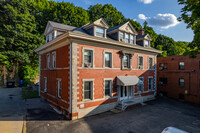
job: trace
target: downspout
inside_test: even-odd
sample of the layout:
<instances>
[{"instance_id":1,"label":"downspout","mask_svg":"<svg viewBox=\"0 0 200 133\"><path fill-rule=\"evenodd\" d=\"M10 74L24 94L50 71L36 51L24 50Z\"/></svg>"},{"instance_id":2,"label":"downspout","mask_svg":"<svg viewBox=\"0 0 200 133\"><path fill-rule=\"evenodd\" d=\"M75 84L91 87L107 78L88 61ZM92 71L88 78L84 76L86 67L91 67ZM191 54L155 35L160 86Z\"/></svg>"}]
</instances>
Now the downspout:
<instances>
[{"instance_id":1,"label":"downspout","mask_svg":"<svg viewBox=\"0 0 200 133\"><path fill-rule=\"evenodd\" d=\"M157 54L155 57L155 70L154 74L155 78L155 89L154 96L158 95L157 94Z\"/></svg>"},{"instance_id":2,"label":"downspout","mask_svg":"<svg viewBox=\"0 0 200 133\"><path fill-rule=\"evenodd\" d=\"M39 55L39 90L38 88L39 93L38 91L39 96L41 96L40 92L41 86L41 55Z\"/></svg>"}]
</instances>

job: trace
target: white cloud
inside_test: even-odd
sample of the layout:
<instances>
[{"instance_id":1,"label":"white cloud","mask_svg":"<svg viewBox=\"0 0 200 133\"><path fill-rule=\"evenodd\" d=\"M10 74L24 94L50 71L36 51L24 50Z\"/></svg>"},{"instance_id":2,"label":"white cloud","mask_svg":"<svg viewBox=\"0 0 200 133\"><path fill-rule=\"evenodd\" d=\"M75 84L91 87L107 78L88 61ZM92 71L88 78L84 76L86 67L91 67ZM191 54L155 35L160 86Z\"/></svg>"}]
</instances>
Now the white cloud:
<instances>
[{"instance_id":1,"label":"white cloud","mask_svg":"<svg viewBox=\"0 0 200 133\"><path fill-rule=\"evenodd\" d=\"M157 26L163 29L167 29L171 27L173 27L180 23L179 21L178 23L177 17L173 14L168 13L166 14L158 14L155 16L151 18L152 17L147 17L143 14L139 14L138 17L139 18L142 20L146 20L147 21L149 25L153 26Z\"/></svg>"},{"instance_id":2,"label":"white cloud","mask_svg":"<svg viewBox=\"0 0 200 133\"><path fill-rule=\"evenodd\" d=\"M83 0L83 2L87 5L91 5L93 3L89 0Z\"/></svg>"},{"instance_id":3,"label":"white cloud","mask_svg":"<svg viewBox=\"0 0 200 133\"><path fill-rule=\"evenodd\" d=\"M144 14L140 14L139 13L138 18L142 20L146 20L147 19Z\"/></svg>"},{"instance_id":4,"label":"white cloud","mask_svg":"<svg viewBox=\"0 0 200 133\"><path fill-rule=\"evenodd\" d=\"M150 4L155 0L138 0L138 1L143 3L146 4Z\"/></svg>"}]
</instances>

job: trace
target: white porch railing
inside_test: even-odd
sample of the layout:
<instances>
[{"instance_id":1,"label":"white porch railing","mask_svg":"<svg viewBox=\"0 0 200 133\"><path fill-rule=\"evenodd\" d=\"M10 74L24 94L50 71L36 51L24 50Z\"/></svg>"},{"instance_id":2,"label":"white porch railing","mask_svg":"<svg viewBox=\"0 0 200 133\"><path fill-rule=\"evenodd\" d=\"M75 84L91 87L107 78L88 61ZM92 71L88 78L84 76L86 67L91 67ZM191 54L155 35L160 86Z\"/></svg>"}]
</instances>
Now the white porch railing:
<instances>
[{"instance_id":1,"label":"white porch railing","mask_svg":"<svg viewBox=\"0 0 200 133\"><path fill-rule=\"evenodd\" d=\"M131 105L133 105L139 103L143 105L143 96L142 98L141 94L140 92L138 96L135 96L131 98L122 100L122 111L126 110L127 107ZM131 104L131 102L132 102L132 103Z\"/></svg>"}]
</instances>

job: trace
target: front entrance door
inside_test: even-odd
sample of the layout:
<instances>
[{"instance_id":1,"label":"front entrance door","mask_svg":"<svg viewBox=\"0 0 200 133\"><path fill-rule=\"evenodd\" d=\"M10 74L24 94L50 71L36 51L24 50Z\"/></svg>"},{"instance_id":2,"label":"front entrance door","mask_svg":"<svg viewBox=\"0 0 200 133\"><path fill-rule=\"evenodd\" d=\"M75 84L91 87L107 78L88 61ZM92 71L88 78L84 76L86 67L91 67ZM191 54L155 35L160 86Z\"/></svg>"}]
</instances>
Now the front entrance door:
<instances>
[{"instance_id":1,"label":"front entrance door","mask_svg":"<svg viewBox=\"0 0 200 133\"><path fill-rule=\"evenodd\" d=\"M132 98L133 94L133 86L120 86L119 91L119 100L122 101L122 100Z\"/></svg>"}]
</instances>

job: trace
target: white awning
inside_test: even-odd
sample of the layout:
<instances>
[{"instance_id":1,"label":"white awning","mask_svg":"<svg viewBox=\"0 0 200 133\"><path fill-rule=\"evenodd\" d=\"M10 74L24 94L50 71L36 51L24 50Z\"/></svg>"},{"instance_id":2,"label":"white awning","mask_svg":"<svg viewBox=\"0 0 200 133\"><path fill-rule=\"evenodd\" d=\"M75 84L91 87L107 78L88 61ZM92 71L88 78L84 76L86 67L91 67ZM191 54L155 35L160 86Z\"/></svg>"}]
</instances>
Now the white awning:
<instances>
[{"instance_id":1,"label":"white awning","mask_svg":"<svg viewBox=\"0 0 200 133\"><path fill-rule=\"evenodd\" d=\"M117 76L117 85L124 86L130 86L138 84L139 80L139 78L135 76Z\"/></svg>"}]
</instances>

